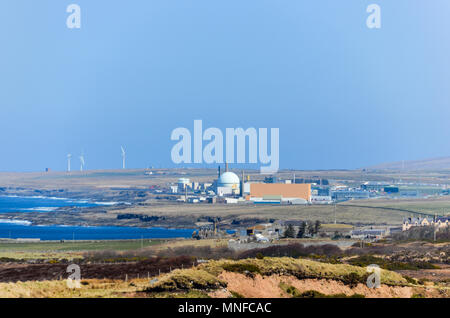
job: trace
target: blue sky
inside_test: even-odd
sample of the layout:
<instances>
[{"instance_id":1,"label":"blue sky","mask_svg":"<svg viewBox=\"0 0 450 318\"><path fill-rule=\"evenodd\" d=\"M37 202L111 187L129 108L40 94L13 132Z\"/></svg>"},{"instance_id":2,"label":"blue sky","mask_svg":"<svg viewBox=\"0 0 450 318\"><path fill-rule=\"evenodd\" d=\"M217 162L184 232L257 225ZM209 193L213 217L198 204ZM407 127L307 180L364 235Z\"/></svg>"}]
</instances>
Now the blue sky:
<instances>
[{"instance_id":1,"label":"blue sky","mask_svg":"<svg viewBox=\"0 0 450 318\"><path fill-rule=\"evenodd\" d=\"M49 167L55 170L65 170L67 152L74 154L73 165L78 166L77 157L84 149L87 169L121 168L120 144L127 148L127 164L131 169L152 166L172 166L170 152L174 142L170 140L171 131L178 126L193 129L193 119L202 119L204 127L280 128L280 168L308 169L357 168L382 162L445 156L450 155L450 2L446 0L427 1L423 0L313 0L306 1L296 0L133 0L129 1L83 0L2 0L0 4L0 113L0 171L36 171ZM372 3L380 4L382 12L382 28L376 30L366 28L366 7ZM78 31L66 28L66 7L72 3L80 4L82 25Z\"/></svg>"}]
</instances>

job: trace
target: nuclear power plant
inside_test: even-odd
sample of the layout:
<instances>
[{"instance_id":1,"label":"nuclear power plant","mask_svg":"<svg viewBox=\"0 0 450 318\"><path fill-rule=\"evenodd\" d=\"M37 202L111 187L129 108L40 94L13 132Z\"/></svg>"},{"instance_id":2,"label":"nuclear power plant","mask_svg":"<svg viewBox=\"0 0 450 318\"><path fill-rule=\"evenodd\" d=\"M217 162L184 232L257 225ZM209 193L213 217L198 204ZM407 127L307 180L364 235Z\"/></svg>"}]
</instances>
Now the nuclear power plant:
<instances>
[{"instance_id":1,"label":"nuclear power plant","mask_svg":"<svg viewBox=\"0 0 450 318\"><path fill-rule=\"evenodd\" d=\"M208 202L211 203L243 203L266 204L307 204L311 203L311 183L291 183L292 180L286 180L281 184L276 177L272 177L259 181L250 181L249 175L245 176L245 172L241 170L241 178L234 172L230 171L228 163L226 163L224 169L219 165L217 172L217 178L210 183L203 183L193 182L189 179L184 177L179 179L177 184L171 186L172 193L180 193L179 201L194 203Z\"/></svg>"},{"instance_id":2,"label":"nuclear power plant","mask_svg":"<svg viewBox=\"0 0 450 318\"><path fill-rule=\"evenodd\" d=\"M218 196L231 195L236 195L241 194L240 189L240 181L238 176L234 173L230 171L228 171L228 164L226 164L225 167L225 171L222 175L220 171L220 167L219 165L218 172L218 178L216 181L216 193Z\"/></svg>"}]
</instances>

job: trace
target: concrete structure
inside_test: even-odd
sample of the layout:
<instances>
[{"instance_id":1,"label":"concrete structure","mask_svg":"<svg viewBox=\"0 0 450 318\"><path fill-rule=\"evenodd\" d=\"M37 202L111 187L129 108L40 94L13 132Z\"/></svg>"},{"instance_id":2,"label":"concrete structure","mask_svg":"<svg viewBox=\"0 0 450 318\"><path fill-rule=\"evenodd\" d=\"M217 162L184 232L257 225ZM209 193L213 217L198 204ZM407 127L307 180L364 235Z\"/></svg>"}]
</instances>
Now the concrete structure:
<instances>
[{"instance_id":1,"label":"concrete structure","mask_svg":"<svg viewBox=\"0 0 450 318\"><path fill-rule=\"evenodd\" d=\"M220 187L229 187L235 189L239 189L240 183L239 177L234 173L229 171L224 173L218 178L217 182L217 186Z\"/></svg>"},{"instance_id":2,"label":"concrete structure","mask_svg":"<svg viewBox=\"0 0 450 318\"><path fill-rule=\"evenodd\" d=\"M171 192L172 193L177 193L178 191L178 186L170 186Z\"/></svg>"},{"instance_id":3,"label":"concrete structure","mask_svg":"<svg viewBox=\"0 0 450 318\"><path fill-rule=\"evenodd\" d=\"M369 199L371 194L367 191L353 190L340 190L338 191L334 191L330 194L334 200L341 201L357 199Z\"/></svg>"},{"instance_id":4,"label":"concrete structure","mask_svg":"<svg viewBox=\"0 0 450 318\"><path fill-rule=\"evenodd\" d=\"M205 191L209 189L211 186L212 188L212 183L201 183L199 187L200 187L201 190Z\"/></svg>"},{"instance_id":5,"label":"concrete structure","mask_svg":"<svg viewBox=\"0 0 450 318\"><path fill-rule=\"evenodd\" d=\"M310 203L310 202L305 199L300 198L296 198L294 199L288 199L288 203L294 205L302 205Z\"/></svg>"},{"instance_id":6,"label":"concrete structure","mask_svg":"<svg viewBox=\"0 0 450 318\"><path fill-rule=\"evenodd\" d=\"M238 203L238 199L236 198L225 198L225 203L228 204L236 204Z\"/></svg>"},{"instance_id":7,"label":"concrete structure","mask_svg":"<svg viewBox=\"0 0 450 318\"><path fill-rule=\"evenodd\" d=\"M230 187L217 187L216 192L216 193L218 196L231 195L233 194L233 189Z\"/></svg>"},{"instance_id":8,"label":"concrete structure","mask_svg":"<svg viewBox=\"0 0 450 318\"><path fill-rule=\"evenodd\" d=\"M311 198L311 203L320 204L328 204L332 203L332 199L331 196L324 196L316 195L312 195Z\"/></svg>"},{"instance_id":9,"label":"concrete structure","mask_svg":"<svg viewBox=\"0 0 450 318\"><path fill-rule=\"evenodd\" d=\"M260 200L265 198L269 198L273 199L277 195L281 201L286 201L298 199L302 199L310 202L311 196L311 184L295 184L273 183L250 183L250 200Z\"/></svg>"},{"instance_id":10,"label":"concrete structure","mask_svg":"<svg viewBox=\"0 0 450 318\"><path fill-rule=\"evenodd\" d=\"M183 191L189 186L190 182L191 181L187 178L179 178L178 181L178 187L179 191Z\"/></svg>"},{"instance_id":11,"label":"concrete structure","mask_svg":"<svg viewBox=\"0 0 450 318\"><path fill-rule=\"evenodd\" d=\"M239 178L235 173L228 171L226 171L226 172L220 175L216 182L216 194L220 196L225 195L236 195L240 194L240 182Z\"/></svg>"},{"instance_id":12,"label":"concrete structure","mask_svg":"<svg viewBox=\"0 0 450 318\"><path fill-rule=\"evenodd\" d=\"M246 194L250 194L250 187L251 183L247 183L249 182L245 183L244 184L243 192L244 196Z\"/></svg>"},{"instance_id":13,"label":"concrete structure","mask_svg":"<svg viewBox=\"0 0 450 318\"><path fill-rule=\"evenodd\" d=\"M362 184L361 187L363 190L372 191L384 191L384 188L390 186L390 184L385 182L371 182L369 181Z\"/></svg>"}]
</instances>

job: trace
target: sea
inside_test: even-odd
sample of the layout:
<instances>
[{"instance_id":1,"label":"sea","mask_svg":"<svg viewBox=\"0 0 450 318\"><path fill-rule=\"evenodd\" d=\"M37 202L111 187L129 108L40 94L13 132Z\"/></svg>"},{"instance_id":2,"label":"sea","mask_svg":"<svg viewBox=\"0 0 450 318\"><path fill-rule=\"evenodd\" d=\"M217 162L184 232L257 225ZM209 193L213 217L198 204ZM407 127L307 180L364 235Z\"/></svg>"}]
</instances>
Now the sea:
<instances>
[{"instance_id":1,"label":"sea","mask_svg":"<svg viewBox=\"0 0 450 318\"><path fill-rule=\"evenodd\" d=\"M52 240L112 240L166 238L190 238L194 229L145 228L137 227L105 226L77 226L55 225L33 225L26 217L26 213L33 212L47 213L50 211L54 211L60 207L87 207L111 205L117 204L120 202L96 202L88 200L76 200L64 198L36 196L22 197L24 196L0 196L0 240L1 238L20 239L39 239L43 241ZM23 215L20 220L12 220L1 217L1 213L19 213Z\"/></svg>"}]
</instances>

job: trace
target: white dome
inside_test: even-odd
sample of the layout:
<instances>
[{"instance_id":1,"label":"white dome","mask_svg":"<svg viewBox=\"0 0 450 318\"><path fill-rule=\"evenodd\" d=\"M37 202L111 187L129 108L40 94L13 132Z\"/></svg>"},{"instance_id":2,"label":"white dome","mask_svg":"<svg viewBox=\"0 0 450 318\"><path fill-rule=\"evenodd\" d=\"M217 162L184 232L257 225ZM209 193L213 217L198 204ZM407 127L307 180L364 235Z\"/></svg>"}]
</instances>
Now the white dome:
<instances>
[{"instance_id":1,"label":"white dome","mask_svg":"<svg viewBox=\"0 0 450 318\"><path fill-rule=\"evenodd\" d=\"M218 186L221 187L228 187L239 186L240 181L238 176L235 173L231 172L228 171L228 172L223 173L219 178L217 182Z\"/></svg>"}]
</instances>

